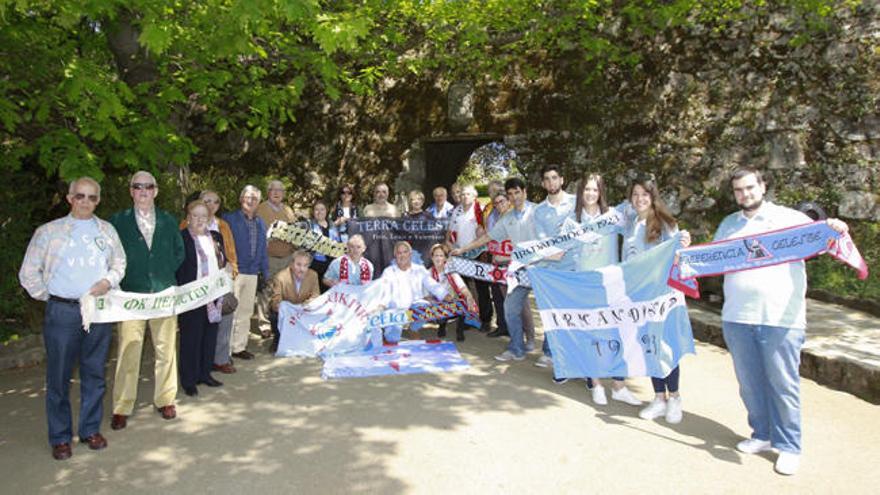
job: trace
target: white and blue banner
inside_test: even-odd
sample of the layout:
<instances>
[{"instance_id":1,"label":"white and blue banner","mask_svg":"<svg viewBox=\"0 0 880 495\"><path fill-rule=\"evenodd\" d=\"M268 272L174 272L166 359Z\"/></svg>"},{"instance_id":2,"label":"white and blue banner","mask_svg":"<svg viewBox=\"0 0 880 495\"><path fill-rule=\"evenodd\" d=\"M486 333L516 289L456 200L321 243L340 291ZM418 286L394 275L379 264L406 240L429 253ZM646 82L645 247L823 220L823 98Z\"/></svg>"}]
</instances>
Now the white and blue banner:
<instances>
[{"instance_id":1,"label":"white and blue banner","mask_svg":"<svg viewBox=\"0 0 880 495\"><path fill-rule=\"evenodd\" d=\"M760 234L721 240L680 249L678 259L669 274L669 285L683 290L692 297L700 297L695 282L695 278L718 275L807 259L826 253L855 269L861 281L868 277L868 267L848 233L840 233L831 228L824 220L812 223L765 232Z\"/></svg>"},{"instance_id":2,"label":"white and blue banner","mask_svg":"<svg viewBox=\"0 0 880 495\"><path fill-rule=\"evenodd\" d=\"M382 283L375 281L365 285L338 284L317 298L303 305L296 305L283 301L280 306L278 323L280 334L279 344L276 356L283 357L298 356L305 357L326 356L351 352L375 350L382 347L382 333L380 328L369 328L370 317L387 302L387 295Z\"/></svg>"},{"instance_id":3,"label":"white and blue banner","mask_svg":"<svg viewBox=\"0 0 880 495\"><path fill-rule=\"evenodd\" d=\"M616 233L620 228L626 224L626 214L616 209L612 208L587 225L580 225L568 218L563 225L563 232L554 237L545 239L527 241L516 245L511 254L511 270L516 271L522 266L531 264L552 255L564 252L581 243L588 243L602 236Z\"/></svg>"},{"instance_id":4,"label":"white and blue banner","mask_svg":"<svg viewBox=\"0 0 880 495\"><path fill-rule=\"evenodd\" d=\"M367 352L328 357L325 361L322 373L324 379L427 373L462 371L469 368L469 364L461 357L454 343L443 341L404 341L395 346L386 346L381 351Z\"/></svg>"},{"instance_id":5,"label":"white and blue banner","mask_svg":"<svg viewBox=\"0 0 880 495\"><path fill-rule=\"evenodd\" d=\"M556 378L631 376L666 377L685 354L694 353L694 343L684 295L666 285L669 271L680 243L679 236L675 237L620 265L611 265L594 271L576 272L531 268L528 272L545 332L551 348Z\"/></svg>"},{"instance_id":6,"label":"white and blue banner","mask_svg":"<svg viewBox=\"0 0 880 495\"><path fill-rule=\"evenodd\" d=\"M479 315L471 312L464 300L458 300L450 302L418 303L409 308L397 308L384 310L371 316L368 322L368 327L382 328L391 326L412 325L412 329L416 330L426 322L436 321L461 316L467 325L479 328L480 324Z\"/></svg>"}]
</instances>

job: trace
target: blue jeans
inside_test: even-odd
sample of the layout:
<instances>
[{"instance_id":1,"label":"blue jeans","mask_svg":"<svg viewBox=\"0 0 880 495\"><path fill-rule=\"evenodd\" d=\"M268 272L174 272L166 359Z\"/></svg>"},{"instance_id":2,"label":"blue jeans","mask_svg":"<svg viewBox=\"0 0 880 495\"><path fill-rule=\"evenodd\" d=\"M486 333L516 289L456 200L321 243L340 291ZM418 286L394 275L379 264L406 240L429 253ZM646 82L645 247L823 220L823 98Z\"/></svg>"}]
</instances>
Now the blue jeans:
<instances>
[{"instance_id":1,"label":"blue jeans","mask_svg":"<svg viewBox=\"0 0 880 495\"><path fill-rule=\"evenodd\" d=\"M748 413L748 422L753 431L751 438L771 441L772 446L782 451L797 454L801 453L801 424L799 382L800 351L805 340L805 331L801 329L737 323L722 321L724 338L733 360L735 371L740 387L740 394Z\"/></svg>"},{"instance_id":2,"label":"blue jeans","mask_svg":"<svg viewBox=\"0 0 880 495\"><path fill-rule=\"evenodd\" d=\"M105 390L105 368L111 337L111 323L92 324L89 332L83 331L79 305L49 300L45 310L43 331L44 343L47 355L46 386L46 408L50 446L72 442L72 420L69 388L74 366L78 363L81 386L81 394L78 434L81 439L99 433L103 412L103 398Z\"/></svg>"},{"instance_id":3,"label":"blue jeans","mask_svg":"<svg viewBox=\"0 0 880 495\"><path fill-rule=\"evenodd\" d=\"M517 286L506 296L505 301L504 314L510 336L510 342L507 349L513 354L518 357L524 356L525 352L524 346L522 313L524 308L528 303L528 297L530 289L522 286Z\"/></svg>"},{"instance_id":4,"label":"blue jeans","mask_svg":"<svg viewBox=\"0 0 880 495\"><path fill-rule=\"evenodd\" d=\"M678 393L680 376L680 367L676 366L665 378L661 378L651 377L652 386L655 394L662 394L668 391L670 393Z\"/></svg>"}]
</instances>

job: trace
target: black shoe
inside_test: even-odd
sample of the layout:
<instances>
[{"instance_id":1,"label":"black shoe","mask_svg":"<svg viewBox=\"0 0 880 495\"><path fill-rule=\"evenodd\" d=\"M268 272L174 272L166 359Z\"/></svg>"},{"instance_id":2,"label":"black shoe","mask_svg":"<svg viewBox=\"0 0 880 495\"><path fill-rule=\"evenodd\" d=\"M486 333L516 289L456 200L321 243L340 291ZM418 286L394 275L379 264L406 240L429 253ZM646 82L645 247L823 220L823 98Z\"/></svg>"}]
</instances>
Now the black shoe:
<instances>
[{"instance_id":1,"label":"black shoe","mask_svg":"<svg viewBox=\"0 0 880 495\"><path fill-rule=\"evenodd\" d=\"M487 322L485 322L480 326L479 331L485 333L489 333L491 330L491 323Z\"/></svg>"},{"instance_id":2,"label":"black shoe","mask_svg":"<svg viewBox=\"0 0 880 495\"><path fill-rule=\"evenodd\" d=\"M185 386L183 387L185 395L192 397L198 395L198 390L196 386Z\"/></svg>"},{"instance_id":3,"label":"black shoe","mask_svg":"<svg viewBox=\"0 0 880 495\"><path fill-rule=\"evenodd\" d=\"M232 354L233 357L245 360L250 360L254 359L254 355L248 351L245 350Z\"/></svg>"},{"instance_id":4,"label":"black shoe","mask_svg":"<svg viewBox=\"0 0 880 495\"><path fill-rule=\"evenodd\" d=\"M487 334L487 337L494 338L505 336L509 336L509 333L505 331L497 330L497 329Z\"/></svg>"},{"instance_id":5,"label":"black shoe","mask_svg":"<svg viewBox=\"0 0 880 495\"><path fill-rule=\"evenodd\" d=\"M223 385L223 383L209 376L208 378L199 382L201 384L203 384L210 387L219 387Z\"/></svg>"}]
</instances>

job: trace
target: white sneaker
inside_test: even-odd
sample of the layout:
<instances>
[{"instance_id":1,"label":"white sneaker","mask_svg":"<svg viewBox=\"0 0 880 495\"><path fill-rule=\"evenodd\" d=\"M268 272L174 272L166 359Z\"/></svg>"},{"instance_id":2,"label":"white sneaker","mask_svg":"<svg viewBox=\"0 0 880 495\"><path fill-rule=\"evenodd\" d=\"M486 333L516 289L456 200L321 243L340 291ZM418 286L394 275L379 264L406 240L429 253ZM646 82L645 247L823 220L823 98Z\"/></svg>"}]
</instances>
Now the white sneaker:
<instances>
[{"instance_id":1,"label":"white sneaker","mask_svg":"<svg viewBox=\"0 0 880 495\"><path fill-rule=\"evenodd\" d=\"M591 389L588 387L591 393L593 403L597 405L607 405L608 401L606 395L604 386L596 385Z\"/></svg>"},{"instance_id":2,"label":"white sneaker","mask_svg":"<svg viewBox=\"0 0 880 495\"><path fill-rule=\"evenodd\" d=\"M787 452L780 452L775 464L775 471L780 474L785 475L795 475L799 467L800 455L798 454Z\"/></svg>"},{"instance_id":3,"label":"white sneaker","mask_svg":"<svg viewBox=\"0 0 880 495\"><path fill-rule=\"evenodd\" d=\"M546 355L542 355L535 361L534 365L538 367L544 368L551 367L553 363L551 357Z\"/></svg>"},{"instance_id":4,"label":"white sneaker","mask_svg":"<svg viewBox=\"0 0 880 495\"><path fill-rule=\"evenodd\" d=\"M639 413L639 415L642 419L651 420L665 415L667 408L667 403L666 399L654 398L647 407L643 408Z\"/></svg>"},{"instance_id":5,"label":"white sneaker","mask_svg":"<svg viewBox=\"0 0 880 495\"><path fill-rule=\"evenodd\" d=\"M506 350L501 354L494 357L498 361L504 362L512 360L517 361L522 361L526 356L517 356L508 350Z\"/></svg>"},{"instance_id":6,"label":"white sneaker","mask_svg":"<svg viewBox=\"0 0 880 495\"><path fill-rule=\"evenodd\" d=\"M683 414L682 404L682 400L680 396L675 397L670 397L667 402L667 409L665 415L665 422L672 424L677 424L681 422Z\"/></svg>"},{"instance_id":7,"label":"white sneaker","mask_svg":"<svg viewBox=\"0 0 880 495\"><path fill-rule=\"evenodd\" d=\"M741 452L747 454L756 454L761 452L768 451L772 449L770 441L751 438L739 442L736 446L736 449Z\"/></svg>"},{"instance_id":8,"label":"white sneaker","mask_svg":"<svg viewBox=\"0 0 880 495\"><path fill-rule=\"evenodd\" d=\"M624 386L624 387L618 390L612 388L611 399L622 402L634 406L640 406L642 403L642 401L638 399Z\"/></svg>"}]
</instances>

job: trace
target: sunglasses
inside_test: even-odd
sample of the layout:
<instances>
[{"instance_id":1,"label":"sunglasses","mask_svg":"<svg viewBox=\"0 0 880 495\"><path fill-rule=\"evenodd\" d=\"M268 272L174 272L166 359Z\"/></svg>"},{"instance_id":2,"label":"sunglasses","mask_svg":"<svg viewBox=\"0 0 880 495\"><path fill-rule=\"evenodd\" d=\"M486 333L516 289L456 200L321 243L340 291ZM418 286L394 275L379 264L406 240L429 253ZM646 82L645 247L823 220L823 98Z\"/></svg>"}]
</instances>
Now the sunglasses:
<instances>
[{"instance_id":1,"label":"sunglasses","mask_svg":"<svg viewBox=\"0 0 880 495\"><path fill-rule=\"evenodd\" d=\"M156 185L152 183L132 183L130 187L133 189L138 190L154 190L156 187Z\"/></svg>"},{"instance_id":2,"label":"sunglasses","mask_svg":"<svg viewBox=\"0 0 880 495\"><path fill-rule=\"evenodd\" d=\"M82 201L83 199L87 199L92 203L97 203L99 199L98 195L87 195L83 193L74 193L73 197L75 201Z\"/></svg>"}]
</instances>

